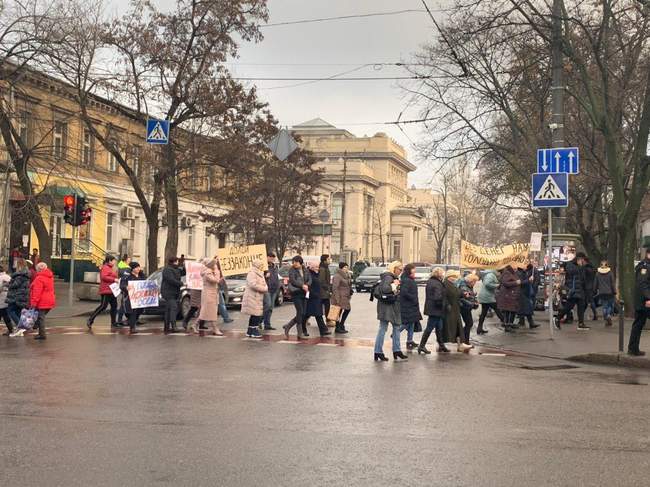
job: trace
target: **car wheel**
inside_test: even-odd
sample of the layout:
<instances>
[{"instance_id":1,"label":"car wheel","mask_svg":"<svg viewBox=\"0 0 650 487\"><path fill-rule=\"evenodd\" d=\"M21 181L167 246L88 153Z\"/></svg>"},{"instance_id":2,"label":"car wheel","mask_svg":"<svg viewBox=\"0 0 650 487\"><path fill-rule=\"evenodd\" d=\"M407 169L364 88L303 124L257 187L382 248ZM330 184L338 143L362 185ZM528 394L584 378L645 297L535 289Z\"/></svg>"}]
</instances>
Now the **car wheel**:
<instances>
[{"instance_id":1,"label":"car wheel","mask_svg":"<svg viewBox=\"0 0 650 487\"><path fill-rule=\"evenodd\" d=\"M176 318L180 320L183 319L189 312L191 307L190 302L190 298L189 296L185 296L181 301L179 308L179 316Z\"/></svg>"},{"instance_id":2,"label":"car wheel","mask_svg":"<svg viewBox=\"0 0 650 487\"><path fill-rule=\"evenodd\" d=\"M278 307L283 305L284 301L284 297L282 293L278 293L278 294L275 305L278 306Z\"/></svg>"}]
</instances>

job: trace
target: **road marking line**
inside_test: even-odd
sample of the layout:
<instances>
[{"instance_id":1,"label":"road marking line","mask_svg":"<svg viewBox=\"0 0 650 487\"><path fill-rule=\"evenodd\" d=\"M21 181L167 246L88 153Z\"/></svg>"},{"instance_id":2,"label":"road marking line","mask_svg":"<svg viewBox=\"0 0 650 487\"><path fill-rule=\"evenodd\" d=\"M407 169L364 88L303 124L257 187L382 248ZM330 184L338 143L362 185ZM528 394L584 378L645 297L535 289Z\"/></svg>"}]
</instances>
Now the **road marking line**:
<instances>
[{"instance_id":1,"label":"road marking line","mask_svg":"<svg viewBox=\"0 0 650 487\"><path fill-rule=\"evenodd\" d=\"M302 343L297 341L283 340L281 340L274 343L291 344L296 345Z\"/></svg>"},{"instance_id":2,"label":"road marking line","mask_svg":"<svg viewBox=\"0 0 650 487\"><path fill-rule=\"evenodd\" d=\"M326 343L317 343L316 346L336 347L337 347L341 346L337 344Z\"/></svg>"},{"instance_id":3,"label":"road marking line","mask_svg":"<svg viewBox=\"0 0 650 487\"><path fill-rule=\"evenodd\" d=\"M508 355L504 353L493 353L479 352L479 355L484 356L490 356L501 357L505 357Z\"/></svg>"},{"instance_id":4,"label":"road marking line","mask_svg":"<svg viewBox=\"0 0 650 487\"><path fill-rule=\"evenodd\" d=\"M87 334L84 332L64 332L63 335L82 335Z\"/></svg>"},{"instance_id":5,"label":"road marking line","mask_svg":"<svg viewBox=\"0 0 650 487\"><path fill-rule=\"evenodd\" d=\"M203 338L225 338L225 336L219 335L204 335Z\"/></svg>"}]
</instances>

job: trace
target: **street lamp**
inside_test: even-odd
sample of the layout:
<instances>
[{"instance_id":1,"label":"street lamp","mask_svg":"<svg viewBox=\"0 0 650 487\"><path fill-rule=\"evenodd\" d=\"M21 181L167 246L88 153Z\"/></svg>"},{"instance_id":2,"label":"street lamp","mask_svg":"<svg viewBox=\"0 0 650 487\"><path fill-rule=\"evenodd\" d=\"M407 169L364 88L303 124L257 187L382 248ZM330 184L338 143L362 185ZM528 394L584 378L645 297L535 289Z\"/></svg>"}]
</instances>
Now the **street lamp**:
<instances>
[{"instance_id":1,"label":"street lamp","mask_svg":"<svg viewBox=\"0 0 650 487\"><path fill-rule=\"evenodd\" d=\"M322 209L318 216L320 220L322 223L322 233L321 252L322 256L324 254L324 250L325 228L325 224L329 221L330 217L330 214L327 209Z\"/></svg>"}]
</instances>

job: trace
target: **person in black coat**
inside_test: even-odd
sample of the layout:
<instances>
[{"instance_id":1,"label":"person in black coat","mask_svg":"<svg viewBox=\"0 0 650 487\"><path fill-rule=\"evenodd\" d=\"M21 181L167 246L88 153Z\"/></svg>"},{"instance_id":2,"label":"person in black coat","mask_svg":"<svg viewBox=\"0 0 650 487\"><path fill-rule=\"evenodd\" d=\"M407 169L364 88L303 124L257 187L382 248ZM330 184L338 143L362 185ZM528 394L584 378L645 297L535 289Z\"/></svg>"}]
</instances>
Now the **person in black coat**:
<instances>
[{"instance_id":1,"label":"person in black coat","mask_svg":"<svg viewBox=\"0 0 650 487\"><path fill-rule=\"evenodd\" d=\"M534 272L535 270L531 263L526 269L518 269L517 271L519 280L521 281L521 287L519 301L519 326L525 326L526 319L528 320L530 329L533 329L539 327L534 322L534 297L536 294L534 286L535 280Z\"/></svg>"},{"instance_id":2,"label":"person in black coat","mask_svg":"<svg viewBox=\"0 0 650 487\"><path fill-rule=\"evenodd\" d=\"M426 285L425 297L424 314L428 316L427 325L423 333L422 338L418 347L418 354L430 354L431 352L426 348L426 344L432 332L435 329L438 346L438 352L446 353L450 351L445 346L443 335L443 318L445 314L447 305L445 300L446 294L443 281L445 272L443 268L438 267L433 269L432 274Z\"/></svg>"},{"instance_id":3,"label":"person in black coat","mask_svg":"<svg viewBox=\"0 0 650 487\"><path fill-rule=\"evenodd\" d=\"M646 247L646 252L645 259L639 262L635 269L635 284L634 295L635 317L630 334L628 346L628 354L635 356L644 356L645 352L640 350L640 343L641 335L647 320L650 316L650 247Z\"/></svg>"},{"instance_id":4,"label":"person in black coat","mask_svg":"<svg viewBox=\"0 0 650 487\"><path fill-rule=\"evenodd\" d=\"M179 269L179 259L176 257L169 257L166 265L162 272L161 296L165 303L164 314L164 333L176 333L180 331L176 327L176 321L181 293L183 269Z\"/></svg>"},{"instance_id":5,"label":"person in black coat","mask_svg":"<svg viewBox=\"0 0 650 487\"><path fill-rule=\"evenodd\" d=\"M11 275L11 279L8 285L7 296L6 300L7 306L7 312L13 323L17 326L20 320L22 310L29 306L30 284L30 278L28 266L23 258L17 258L15 264L15 272Z\"/></svg>"},{"instance_id":6,"label":"person in black coat","mask_svg":"<svg viewBox=\"0 0 650 487\"><path fill-rule=\"evenodd\" d=\"M323 319L322 290L319 278L319 272L322 272L317 263L313 263L309 266L309 270L311 279L311 286L309 292L309 298L307 299L306 308L302 323L303 329L306 328L306 324L309 317L314 317L318 325L320 336L324 336L331 335Z\"/></svg>"},{"instance_id":7,"label":"person in black coat","mask_svg":"<svg viewBox=\"0 0 650 487\"><path fill-rule=\"evenodd\" d=\"M400 292L399 299L402 324L399 331L407 330L407 350L411 350L415 349L420 345L413 341L414 333L416 326L423 319L419 307L419 303L418 288L415 282L415 266L412 264L407 264L404 268L403 272L400 278Z\"/></svg>"},{"instance_id":8,"label":"person in black coat","mask_svg":"<svg viewBox=\"0 0 650 487\"><path fill-rule=\"evenodd\" d=\"M588 306L591 309L593 317L593 321L597 321L597 313L595 295L594 289L595 289L596 274L596 270L589 260L590 259L586 258L584 268L585 294L585 310Z\"/></svg>"},{"instance_id":9,"label":"person in black coat","mask_svg":"<svg viewBox=\"0 0 650 487\"><path fill-rule=\"evenodd\" d=\"M131 334L137 333L136 326L138 320L143 310L141 309L133 309L129 298L128 287L130 281L139 280L144 280L145 277L138 262L132 261L129 265L129 270L124 272L120 280L120 289L124 298L124 308Z\"/></svg>"},{"instance_id":10,"label":"person in black coat","mask_svg":"<svg viewBox=\"0 0 650 487\"><path fill-rule=\"evenodd\" d=\"M556 327L559 328L559 324L562 319L577 306L578 319L579 319L578 329L588 330L589 329L584 322L584 314L586 305L585 278L584 268L586 261L586 255L581 252L576 254L576 258L566 264L565 281L565 285L567 289L567 296L566 305L560 310L556 319Z\"/></svg>"},{"instance_id":11,"label":"person in black coat","mask_svg":"<svg viewBox=\"0 0 650 487\"><path fill-rule=\"evenodd\" d=\"M296 324L299 339L305 336L309 336L307 332L306 326L302 325L305 312L306 302L306 296L312 284L310 272L305 268L303 260L301 256L297 255L292 258L292 266L288 273L289 285L289 291L292 296L292 300L295 310L295 317L282 327L288 340L290 329Z\"/></svg>"}]
</instances>

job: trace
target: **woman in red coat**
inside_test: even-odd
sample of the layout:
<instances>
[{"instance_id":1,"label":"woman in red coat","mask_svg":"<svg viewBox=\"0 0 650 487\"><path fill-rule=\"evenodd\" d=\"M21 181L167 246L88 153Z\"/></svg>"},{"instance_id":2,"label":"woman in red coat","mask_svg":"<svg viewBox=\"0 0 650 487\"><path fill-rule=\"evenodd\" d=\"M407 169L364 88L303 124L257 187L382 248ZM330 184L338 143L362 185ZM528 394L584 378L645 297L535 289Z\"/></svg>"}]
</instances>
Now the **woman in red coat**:
<instances>
[{"instance_id":1,"label":"woman in red coat","mask_svg":"<svg viewBox=\"0 0 650 487\"><path fill-rule=\"evenodd\" d=\"M96 317L106 309L110 305L111 328L116 327L117 305L117 299L111 290L110 285L119 282L118 274L116 268L116 258L111 255L107 255L101 268L100 273L100 279L99 294L101 298L101 302L88 319L86 324L90 331Z\"/></svg>"},{"instance_id":2,"label":"woman in red coat","mask_svg":"<svg viewBox=\"0 0 650 487\"><path fill-rule=\"evenodd\" d=\"M514 332L514 320L519 311L519 302L521 281L512 266L508 265L501 272L500 281L500 285L496 292L496 297L497 307L504 316L504 332Z\"/></svg>"},{"instance_id":3,"label":"woman in red coat","mask_svg":"<svg viewBox=\"0 0 650 487\"><path fill-rule=\"evenodd\" d=\"M56 301L54 287L54 279L52 271L47 268L47 264L41 262L36 265L36 276L30 286L30 308L38 311L38 317L36 323L38 327L38 334L34 339L41 340L45 340L46 336L44 322L44 317L49 311L55 307Z\"/></svg>"}]
</instances>

